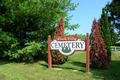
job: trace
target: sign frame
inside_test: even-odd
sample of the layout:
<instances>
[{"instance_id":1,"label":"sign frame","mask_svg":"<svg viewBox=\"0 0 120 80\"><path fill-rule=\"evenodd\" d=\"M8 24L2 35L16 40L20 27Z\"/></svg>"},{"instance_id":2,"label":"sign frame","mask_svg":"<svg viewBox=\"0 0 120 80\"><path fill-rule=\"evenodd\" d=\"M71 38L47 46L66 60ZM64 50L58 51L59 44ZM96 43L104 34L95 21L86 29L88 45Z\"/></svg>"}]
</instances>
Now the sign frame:
<instances>
[{"instance_id":1,"label":"sign frame","mask_svg":"<svg viewBox=\"0 0 120 80\"><path fill-rule=\"evenodd\" d=\"M62 41L60 42L65 41L78 41L76 40L80 39L80 41L84 41L85 42L85 40L84 40L80 37L79 37L76 35L72 35L68 36L59 36L52 40L50 43L50 45L52 41L53 43L55 39L57 42ZM85 49L83 50L75 50L69 55L65 55L61 53L58 49L52 49L50 46L50 50L57 50L64 56L70 56L76 51L85 51ZM62 39L62 40L61 41L61 39ZM85 45L86 45L87 44L85 44Z\"/></svg>"},{"instance_id":2,"label":"sign frame","mask_svg":"<svg viewBox=\"0 0 120 80\"><path fill-rule=\"evenodd\" d=\"M84 40L80 37L77 36L77 35L63 36L59 36L55 38L51 41L51 37L52 36L48 35L48 68L52 68L52 59L51 52L52 50L56 50L56 49L51 49L50 45L52 41L53 42L54 40L61 41L75 41L79 39L82 39L80 40L85 42L85 49L83 50L74 50L72 54L68 55L67 56L70 56L76 51L86 51L86 73L89 73L89 66L90 58L89 49L90 51L89 46L89 33L86 33L86 40ZM67 55L63 55L62 53L63 57L64 56L65 56ZM59 51L60 52L58 49L57 50Z\"/></svg>"}]
</instances>

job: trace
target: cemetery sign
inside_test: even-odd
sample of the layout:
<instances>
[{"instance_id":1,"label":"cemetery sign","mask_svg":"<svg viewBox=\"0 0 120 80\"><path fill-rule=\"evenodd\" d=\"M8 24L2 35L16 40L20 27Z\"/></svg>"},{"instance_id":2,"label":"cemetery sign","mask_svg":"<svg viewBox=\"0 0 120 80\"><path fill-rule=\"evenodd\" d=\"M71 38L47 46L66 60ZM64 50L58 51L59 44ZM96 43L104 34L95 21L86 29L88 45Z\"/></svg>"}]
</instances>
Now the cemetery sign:
<instances>
[{"instance_id":1,"label":"cemetery sign","mask_svg":"<svg viewBox=\"0 0 120 80\"><path fill-rule=\"evenodd\" d=\"M76 41L71 40L73 41L58 41L55 39L51 42L50 47L51 49L55 50L59 50L59 51L62 55L67 56L71 55L75 52L73 51L80 50L85 50L85 41L80 41L82 40L78 38ZM64 35L64 40L66 38ZM67 37L68 39L71 37ZM76 36L71 36L74 37ZM59 38L60 38L60 37L59 36Z\"/></svg>"},{"instance_id":2,"label":"cemetery sign","mask_svg":"<svg viewBox=\"0 0 120 80\"><path fill-rule=\"evenodd\" d=\"M76 51L86 51L86 72L89 73L89 61L90 63L89 59L90 61L89 46L89 33L87 33L86 36L86 40L84 40L76 35L64 36L58 36L51 41L50 37L51 38L50 34L49 36L48 34L48 68L52 68L52 60L51 51L54 50L58 50L62 55L66 56L70 56L71 55Z\"/></svg>"}]
</instances>

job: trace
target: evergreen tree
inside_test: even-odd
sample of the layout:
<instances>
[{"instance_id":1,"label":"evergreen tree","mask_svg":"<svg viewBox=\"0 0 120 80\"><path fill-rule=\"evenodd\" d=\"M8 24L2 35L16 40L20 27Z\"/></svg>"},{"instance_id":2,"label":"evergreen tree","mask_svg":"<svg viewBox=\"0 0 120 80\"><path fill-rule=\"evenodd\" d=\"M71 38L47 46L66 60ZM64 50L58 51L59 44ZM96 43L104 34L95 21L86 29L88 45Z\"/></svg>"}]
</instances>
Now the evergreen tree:
<instances>
[{"instance_id":1,"label":"evergreen tree","mask_svg":"<svg viewBox=\"0 0 120 80\"><path fill-rule=\"evenodd\" d=\"M109 26L111 25L109 24L107 16L105 12L105 8L102 9L102 14L100 20L100 25L101 29L100 33L103 39L104 39L105 47L107 51L107 55L110 56L111 56L111 51L110 46L112 45L110 33Z\"/></svg>"},{"instance_id":2,"label":"evergreen tree","mask_svg":"<svg viewBox=\"0 0 120 80\"><path fill-rule=\"evenodd\" d=\"M92 41L91 42L90 57L90 62L91 62L93 67L98 68L108 68L110 63L109 58L108 56L107 58L107 50L105 48L104 41L100 33L101 27L100 27L98 22L97 22L95 18L93 21L93 23L91 31L91 37Z\"/></svg>"}]
</instances>

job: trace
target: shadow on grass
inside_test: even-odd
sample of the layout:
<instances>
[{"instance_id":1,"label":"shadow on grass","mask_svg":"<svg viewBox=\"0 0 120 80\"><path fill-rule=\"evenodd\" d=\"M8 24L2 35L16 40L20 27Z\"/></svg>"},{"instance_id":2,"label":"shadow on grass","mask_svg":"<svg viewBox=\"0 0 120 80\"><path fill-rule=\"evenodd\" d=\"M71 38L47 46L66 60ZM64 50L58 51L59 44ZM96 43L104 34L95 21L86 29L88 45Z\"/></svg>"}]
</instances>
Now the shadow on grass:
<instances>
[{"instance_id":1,"label":"shadow on grass","mask_svg":"<svg viewBox=\"0 0 120 80\"><path fill-rule=\"evenodd\" d=\"M42 61L44 60L42 59L34 59L34 62L29 62L25 61L27 62L23 61L11 60L4 58L0 58L0 66L3 65L11 63L24 63L24 65L31 64L33 64L41 60ZM46 62L45 59L44 61Z\"/></svg>"},{"instance_id":2,"label":"shadow on grass","mask_svg":"<svg viewBox=\"0 0 120 80\"><path fill-rule=\"evenodd\" d=\"M91 76L97 79L101 79L100 78L104 80L120 80L120 68L119 70L120 66L120 61L112 61L112 63L111 63L109 68L107 69L106 69L102 70L104 69L100 70L91 68L91 70L90 70L93 75Z\"/></svg>"},{"instance_id":3,"label":"shadow on grass","mask_svg":"<svg viewBox=\"0 0 120 80\"><path fill-rule=\"evenodd\" d=\"M11 63L12 62L7 59L1 58L0 59L0 66L3 65Z\"/></svg>"},{"instance_id":4,"label":"shadow on grass","mask_svg":"<svg viewBox=\"0 0 120 80\"><path fill-rule=\"evenodd\" d=\"M61 63L60 65L52 65L52 68L58 68L71 70L78 70L75 68L71 67L67 66L69 67L64 66L63 67ZM38 63L41 65L46 67L47 68L48 68L48 64L42 64ZM77 71L86 72L85 70L84 70L79 70ZM85 65L84 62L83 64ZM85 67L84 65L83 67Z\"/></svg>"},{"instance_id":5,"label":"shadow on grass","mask_svg":"<svg viewBox=\"0 0 120 80\"><path fill-rule=\"evenodd\" d=\"M111 65L110 63L110 68L103 70L101 70L90 68L90 73L91 71L90 75L97 80L97 79L108 80L120 80L120 61L112 61ZM86 63L81 62L77 61L70 61L72 62L67 62L73 65L74 67L69 66L65 67L67 66L58 65L54 65L51 67L56 68L60 68L70 70L76 70L75 66L76 67L81 67L86 68ZM0 61L0 66L3 65L11 63L13 61L1 60ZM48 64L47 63L43 64L39 63L41 65L47 68L48 68ZM84 73L87 71L80 69L82 70L78 70L78 73L80 71ZM1 77L5 76L1 74L0 74ZM65 64L67 64L66 62Z\"/></svg>"},{"instance_id":6,"label":"shadow on grass","mask_svg":"<svg viewBox=\"0 0 120 80\"><path fill-rule=\"evenodd\" d=\"M86 68L86 63L78 62L79 61L74 61L72 62L68 62L73 65L82 67Z\"/></svg>"},{"instance_id":7,"label":"shadow on grass","mask_svg":"<svg viewBox=\"0 0 120 80\"><path fill-rule=\"evenodd\" d=\"M90 75L92 75L92 77L96 79L97 80L97 79L108 80L120 80L120 61L112 61L112 63L111 63L109 68L107 69L98 69L90 68ZM67 67L60 65L52 65L52 68L60 68L70 70L76 70L76 68L74 67L69 66ZM75 61L71 62L68 63L75 65L76 66L87 68L86 67L86 63L79 62ZM48 64L39 64L46 67L47 68L48 68ZM87 71L82 69L81 70L77 70L84 73Z\"/></svg>"}]
</instances>

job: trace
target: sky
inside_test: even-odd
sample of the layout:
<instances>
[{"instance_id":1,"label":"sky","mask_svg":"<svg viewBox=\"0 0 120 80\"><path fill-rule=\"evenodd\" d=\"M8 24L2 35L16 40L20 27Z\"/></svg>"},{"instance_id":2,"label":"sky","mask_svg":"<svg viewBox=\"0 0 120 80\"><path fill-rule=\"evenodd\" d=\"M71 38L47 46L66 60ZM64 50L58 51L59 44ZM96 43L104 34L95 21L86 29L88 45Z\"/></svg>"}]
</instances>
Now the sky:
<instances>
[{"instance_id":1,"label":"sky","mask_svg":"<svg viewBox=\"0 0 120 80\"><path fill-rule=\"evenodd\" d=\"M92 25L94 19L95 17L97 21L101 16L102 12L102 8L104 8L108 1L110 2L113 0L73 0L70 2L76 4L79 3L79 4L75 9L75 10L67 12L70 14L68 15L73 15L73 16L69 22L71 25L75 24L79 24L80 26L80 27L74 30L66 30L65 28L65 33L69 32L67 33L72 34L79 34L86 35L86 33L90 33L89 34L91 33Z\"/></svg>"}]
</instances>

